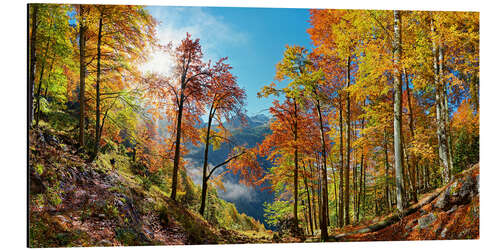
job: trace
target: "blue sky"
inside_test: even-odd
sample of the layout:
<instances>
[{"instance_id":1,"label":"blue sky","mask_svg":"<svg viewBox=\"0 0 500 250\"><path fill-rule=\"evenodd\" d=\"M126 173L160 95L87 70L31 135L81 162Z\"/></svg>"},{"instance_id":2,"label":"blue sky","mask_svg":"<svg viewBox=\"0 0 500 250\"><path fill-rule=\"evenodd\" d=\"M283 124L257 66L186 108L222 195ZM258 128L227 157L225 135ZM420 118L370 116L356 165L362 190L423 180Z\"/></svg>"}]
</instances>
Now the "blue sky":
<instances>
[{"instance_id":1,"label":"blue sky","mask_svg":"<svg viewBox=\"0 0 500 250\"><path fill-rule=\"evenodd\" d=\"M215 60L221 57L228 57L228 61L233 67L233 72L238 78L238 82L247 92L247 108L249 116L260 113L269 114L264 110L270 107L273 98L260 99L256 96L262 86L269 84L274 78L276 63L280 61L286 44L311 47L311 41L306 31L309 26L309 13L307 9L245 8L211 7L179 7L153 6L148 8L152 15L161 22L158 28L158 34L161 42L166 43L171 41L175 44L185 37L187 31L200 40L205 58ZM156 54L146 68L168 74L167 69L172 60L160 54Z\"/></svg>"}]
</instances>

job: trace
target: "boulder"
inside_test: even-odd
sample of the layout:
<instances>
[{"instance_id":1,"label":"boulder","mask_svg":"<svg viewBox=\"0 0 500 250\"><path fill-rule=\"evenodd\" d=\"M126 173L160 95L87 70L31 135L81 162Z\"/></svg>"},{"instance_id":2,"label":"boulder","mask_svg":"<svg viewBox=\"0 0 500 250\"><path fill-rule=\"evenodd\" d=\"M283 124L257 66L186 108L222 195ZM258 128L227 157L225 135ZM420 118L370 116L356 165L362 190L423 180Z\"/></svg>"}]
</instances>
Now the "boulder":
<instances>
[{"instance_id":1,"label":"boulder","mask_svg":"<svg viewBox=\"0 0 500 250\"><path fill-rule=\"evenodd\" d=\"M418 219L418 224L419 228L424 229L426 228L434 222L435 222L437 218L433 213L429 213L429 214Z\"/></svg>"},{"instance_id":2,"label":"boulder","mask_svg":"<svg viewBox=\"0 0 500 250\"><path fill-rule=\"evenodd\" d=\"M478 178L475 178L470 175L466 175L465 177L459 178L455 180L452 184L448 186L444 192L438 197L434 207L442 210L443 211L447 211L458 205L466 204L470 202L474 196L478 194L479 190L479 186Z\"/></svg>"}]
</instances>

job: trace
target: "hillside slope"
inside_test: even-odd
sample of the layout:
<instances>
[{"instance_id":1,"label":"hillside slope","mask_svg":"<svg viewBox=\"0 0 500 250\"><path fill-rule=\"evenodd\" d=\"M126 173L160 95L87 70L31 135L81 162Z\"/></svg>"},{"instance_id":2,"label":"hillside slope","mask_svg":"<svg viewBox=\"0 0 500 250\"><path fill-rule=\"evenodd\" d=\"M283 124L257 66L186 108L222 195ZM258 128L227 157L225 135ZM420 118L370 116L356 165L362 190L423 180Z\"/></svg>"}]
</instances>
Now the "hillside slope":
<instances>
[{"instance_id":1,"label":"hillside slope","mask_svg":"<svg viewBox=\"0 0 500 250\"><path fill-rule=\"evenodd\" d=\"M338 241L378 241L401 240L440 240L463 239L479 239L479 164L476 165L455 176L453 180L449 184L430 193L425 195L418 203L405 210L402 218L395 214L358 225L344 228L342 232L337 232L331 239Z\"/></svg>"},{"instance_id":2,"label":"hillside slope","mask_svg":"<svg viewBox=\"0 0 500 250\"><path fill-rule=\"evenodd\" d=\"M30 184L29 209L29 247L103 246L153 245L188 244L207 244L261 242L270 242L270 235L261 224L246 215L238 213L232 204L221 204L228 208L222 212L231 214L227 219L237 230L227 229L209 222L180 202L172 201L165 191L154 185L145 185L138 176L131 173L127 157L116 152L104 154L95 162L87 163L81 158L82 154L76 150L74 140L61 131L57 132L47 127L30 133L30 166L29 170Z\"/></svg>"}]
</instances>

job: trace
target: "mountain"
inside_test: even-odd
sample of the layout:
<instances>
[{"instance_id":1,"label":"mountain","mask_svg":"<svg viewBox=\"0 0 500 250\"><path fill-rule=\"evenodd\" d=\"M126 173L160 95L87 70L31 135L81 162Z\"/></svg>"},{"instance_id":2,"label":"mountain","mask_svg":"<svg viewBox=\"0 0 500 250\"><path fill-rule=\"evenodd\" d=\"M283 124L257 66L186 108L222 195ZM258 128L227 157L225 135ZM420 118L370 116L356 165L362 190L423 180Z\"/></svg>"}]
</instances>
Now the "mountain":
<instances>
[{"instance_id":1,"label":"mountain","mask_svg":"<svg viewBox=\"0 0 500 250\"><path fill-rule=\"evenodd\" d=\"M239 183L239 176L228 172L224 178L224 184L227 191L218 190L219 196L225 200L234 203L238 211L253 217L265 225L269 229L269 225L265 224L264 218L263 203L272 201L274 195L267 190L261 190L266 186L248 187ZM233 120L225 124L232 132L232 140L238 145L245 145L248 147L253 147L258 143L262 142L266 135L270 133L269 124L270 119L265 115L260 114L250 117L246 115L246 124L239 119ZM204 145L197 147L192 147L189 154L185 158L190 158L193 163L191 168L188 168L188 172L196 184L201 183L201 167L203 163L203 159ZM219 149L215 151L210 146L209 153L209 164L215 165L224 161L231 150L232 146L228 144L223 144ZM259 158L260 165L266 170L272 166L270 162L263 158Z\"/></svg>"}]
</instances>

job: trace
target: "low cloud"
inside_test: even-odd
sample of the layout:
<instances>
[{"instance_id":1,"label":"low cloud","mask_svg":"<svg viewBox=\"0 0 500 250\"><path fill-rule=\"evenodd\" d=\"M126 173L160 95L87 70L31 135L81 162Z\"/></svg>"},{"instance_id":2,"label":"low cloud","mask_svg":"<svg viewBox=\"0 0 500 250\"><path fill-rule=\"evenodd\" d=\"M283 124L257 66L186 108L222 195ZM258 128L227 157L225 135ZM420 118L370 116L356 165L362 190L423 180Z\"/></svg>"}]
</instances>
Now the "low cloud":
<instances>
[{"instance_id":1,"label":"low cloud","mask_svg":"<svg viewBox=\"0 0 500 250\"><path fill-rule=\"evenodd\" d=\"M223 179L223 184L225 188L225 191L218 188L218 193L219 197L225 200L230 201L244 200L251 201L255 201L257 195L256 191L253 187L249 187L243 184L237 182L229 178ZM189 158L186 158L187 161L186 168L187 173L192 180L195 184L201 186L202 182L202 165L195 161ZM225 170L220 170L216 170L215 176ZM209 164L209 170L214 166Z\"/></svg>"},{"instance_id":2,"label":"low cloud","mask_svg":"<svg viewBox=\"0 0 500 250\"><path fill-rule=\"evenodd\" d=\"M253 187L249 187L243 184L231 182L229 180L228 182L224 182L224 184L226 191L222 190L218 190L218 192L219 196L225 200L231 201L242 200L242 199L250 201L255 201L256 195L255 189Z\"/></svg>"}]
</instances>

